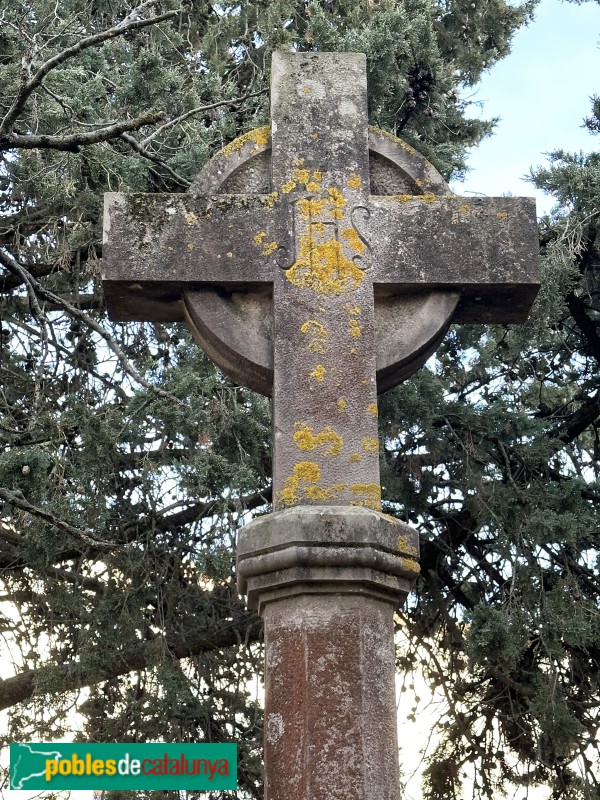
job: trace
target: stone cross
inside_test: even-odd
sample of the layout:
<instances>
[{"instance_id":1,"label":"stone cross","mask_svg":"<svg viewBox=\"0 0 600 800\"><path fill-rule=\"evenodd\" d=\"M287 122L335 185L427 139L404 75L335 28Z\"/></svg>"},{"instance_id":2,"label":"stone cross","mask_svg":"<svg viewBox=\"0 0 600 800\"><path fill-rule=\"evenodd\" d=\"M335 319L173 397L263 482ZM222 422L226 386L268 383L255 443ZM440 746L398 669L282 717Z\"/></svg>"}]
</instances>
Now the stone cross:
<instances>
[{"instance_id":1,"label":"stone cross","mask_svg":"<svg viewBox=\"0 0 600 800\"><path fill-rule=\"evenodd\" d=\"M238 547L238 585L264 617L266 655L265 762L267 800L397 800L398 790L392 610L406 595L418 571L416 532L381 513L376 393L392 387L419 368L438 345L451 322L517 322L525 319L539 285L537 231L534 201L524 198L465 198L453 196L437 171L404 142L368 127L365 57L357 53L273 54L270 125L235 140L209 162L186 194L106 195L103 276L108 309L113 320L187 321L199 342L218 365L246 385L273 397L273 513L242 529Z\"/></svg>"}]
</instances>

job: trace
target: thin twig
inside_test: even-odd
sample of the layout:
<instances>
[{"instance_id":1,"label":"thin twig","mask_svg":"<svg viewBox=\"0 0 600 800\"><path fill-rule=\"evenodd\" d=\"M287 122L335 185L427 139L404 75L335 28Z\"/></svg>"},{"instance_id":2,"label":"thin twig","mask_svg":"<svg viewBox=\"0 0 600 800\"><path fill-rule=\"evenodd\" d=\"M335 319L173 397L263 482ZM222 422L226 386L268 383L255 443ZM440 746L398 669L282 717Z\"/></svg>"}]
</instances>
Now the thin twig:
<instances>
[{"instance_id":1,"label":"thin twig","mask_svg":"<svg viewBox=\"0 0 600 800\"><path fill-rule=\"evenodd\" d=\"M187 189L192 183L181 176L168 166L164 160L148 151L132 136L126 133L122 133L120 137L136 151L137 153L160 166L169 174L181 185Z\"/></svg>"},{"instance_id":2,"label":"thin twig","mask_svg":"<svg viewBox=\"0 0 600 800\"><path fill-rule=\"evenodd\" d=\"M263 89L252 93L247 94L235 99L220 101L206 105L197 107L186 112L162 125L139 144L144 148L154 139L170 128L184 121L193 115L217 108L217 107L237 105L246 100L266 93L267 89Z\"/></svg>"},{"instance_id":3,"label":"thin twig","mask_svg":"<svg viewBox=\"0 0 600 800\"><path fill-rule=\"evenodd\" d=\"M146 19L132 19L132 14L117 25L109 29L80 40L77 44L67 48L46 61L28 81L24 82L17 96L0 124L0 136L6 135L23 110L28 99L35 89L39 87L48 73L69 59L85 50L134 30L141 29L178 16L181 10L174 10ZM143 8L156 4L157 0L149 0L134 10L138 15Z\"/></svg>"},{"instance_id":4,"label":"thin twig","mask_svg":"<svg viewBox=\"0 0 600 800\"><path fill-rule=\"evenodd\" d=\"M169 400L182 408L187 408L187 405L173 394L156 386L143 377L131 363L123 350L112 336L90 316L56 294L48 290L11 256L0 249L0 262L11 272L18 275L36 295L43 297L44 299L60 306L72 316L81 321L101 336L109 347L119 360L124 371L138 383L159 396Z\"/></svg>"},{"instance_id":5,"label":"thin twig","mask_svg":"<svg viewBox=\"0 0 600 800\"><path fill-rule=\"evenodd\" d=\"M12 491L0 486L0 498L9 504L45 521L62 530L82 542L89 547L112 552L127 552L127 548L121 545L96 538L91 534L85 531L75 527L57 517L53 514L28 502L21 492Z\"/></svg>"}]
</instances>

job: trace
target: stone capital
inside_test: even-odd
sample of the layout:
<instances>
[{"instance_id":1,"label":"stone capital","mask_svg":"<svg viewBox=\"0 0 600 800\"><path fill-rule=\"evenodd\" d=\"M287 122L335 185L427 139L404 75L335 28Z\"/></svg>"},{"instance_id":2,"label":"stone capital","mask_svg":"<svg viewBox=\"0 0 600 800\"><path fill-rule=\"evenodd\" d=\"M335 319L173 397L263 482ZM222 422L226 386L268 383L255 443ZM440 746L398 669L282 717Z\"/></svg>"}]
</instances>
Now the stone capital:
<instances>
[{"instance_id":1,"label":"stone capital","mask_svg":"<svg viewBox=\"0 0 600 800\"><path fill-rule=\"evenodd\" d=\"M387 601L395 607L403 603L419 572L418 557L418 534L414 529L394 518L364 507L333 506L297 506L258 518L240 530L237 552L238 589L247 599L249 608L256 608L261 613L266 603L302 594L359 594Z\"/></svg>"}]
</instances>

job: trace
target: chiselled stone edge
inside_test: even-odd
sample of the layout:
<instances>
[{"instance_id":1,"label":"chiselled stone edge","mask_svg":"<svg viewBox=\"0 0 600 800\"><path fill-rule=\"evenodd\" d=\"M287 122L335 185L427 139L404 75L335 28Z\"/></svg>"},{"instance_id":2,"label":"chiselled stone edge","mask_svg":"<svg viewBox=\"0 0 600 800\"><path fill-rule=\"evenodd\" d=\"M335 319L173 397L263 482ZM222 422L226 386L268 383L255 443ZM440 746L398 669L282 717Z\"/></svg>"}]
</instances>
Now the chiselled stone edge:
<instances>
[{"instance_id":1,"label":"chiselled stone edge","mask_svg":"<svg viewBox=\"0 0 600 800\"><path fill-rule=\"evenodd\" d=\"M223 183L252 159L266 152L270 152L272 147L270 124L250 131L239 137L215 154L204 166L192 183L188 190L189 194L202 196L218 192ZM415 194L432 193L438 195L451 195L451 190L435 167L419 153L401 139L373 126L368 127L368 148L370 153L382 157L395 166L409 177L415 185Z\"/></svg>"},{"instance_id":2,"label":"chiselled stone edge","mask_svg":"<svg viewBox=\"0 0 600 800\"><path fill-rule=\"evenodd\" d=\"M368 595L398 605L404 601L419 572L417 532L404 523L370 509L341 506L297 506L256 519L240 531L237 553L238 591L246 595L249 608L262 610L265 603L298 594L331 593Z\"/></svg>"}]
</instances>

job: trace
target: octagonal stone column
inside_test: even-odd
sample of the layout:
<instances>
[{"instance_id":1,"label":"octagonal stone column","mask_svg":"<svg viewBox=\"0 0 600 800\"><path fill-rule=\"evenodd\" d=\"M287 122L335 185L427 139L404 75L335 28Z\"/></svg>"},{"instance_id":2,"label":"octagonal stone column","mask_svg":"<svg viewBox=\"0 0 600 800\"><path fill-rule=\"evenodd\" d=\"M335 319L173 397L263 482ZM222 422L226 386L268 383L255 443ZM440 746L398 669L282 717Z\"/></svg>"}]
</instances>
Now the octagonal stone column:
<instances>
[{"instance_id":1,"label":"octagonal stone column","mask_svg":"<svg viewBox=\"0 0 600 800\"><path fill-rule=\"evenodd\" d=\"M257 519L241 530L238 547L238 588L263 617L265 630L265 800L396 800L400 799L396 710L393 612L404 600L418 573L418 541L416 531L394 519L367 508L298 506Z\"/></svg>"}]
</instances>

